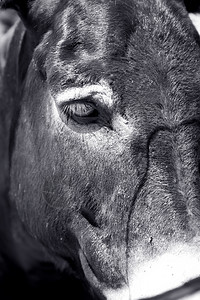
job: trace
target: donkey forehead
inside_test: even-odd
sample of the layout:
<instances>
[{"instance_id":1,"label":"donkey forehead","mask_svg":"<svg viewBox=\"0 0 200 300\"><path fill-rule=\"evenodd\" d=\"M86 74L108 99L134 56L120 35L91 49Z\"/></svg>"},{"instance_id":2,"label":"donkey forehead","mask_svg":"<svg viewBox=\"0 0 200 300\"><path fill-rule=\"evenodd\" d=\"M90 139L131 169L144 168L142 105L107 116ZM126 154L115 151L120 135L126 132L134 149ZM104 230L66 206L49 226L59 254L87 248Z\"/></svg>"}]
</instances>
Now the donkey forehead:
<instances>
[{"instance_id":1,"label":"donkey forehead","mask_svg":"<svg viewBox=\"0 0 200 300\"><path fill-rule=\"evenodd\" d=\"M118 73L119 62L123 66L123 60L114 62L114 58L125 57L128 36L135 24L133 14L131 10L133 5L131 1L84 1L76 0L67 2L60 1L54 12L50 27L39 47L39 57L46 61L46 65L50 86L58 90L62 89L63 82L74 85L74 80L78 85L81 81L84 84L98 82L104 77L108 75L109 66L109 61L112 60L112 68L115 66L111 73Z\"/></svg>"},{"instance_id":2,"label":"donkey forehead","mask_svg":"<svg viewBox=\"0 0 200 300\"><path fill-rule=\"evenodd\" d=\"M45 2L37 1L33 2L32 13L37 18L39 14L46 14L47 18L53 20L53 29L57 36L56 40L60 40L61 35L63 35L69 39L77 39L79 34L83 41L87 36L93 41L99 44L106 39L108 45L114 43L115 47L127 40L140 24L140 29L147 31L153 26L161 26L158 28L163 30L167 27L168 32L171 23L171 27L177 27L180 31L180 24L178 25L178 19L185 17L187 13L180 1L173 0L168 3L162 0L151 0L146 3L144 1L134 0L112 0L108 1L104 0L83 0L67 1L59 0L53 1L51 0L46 6Z\"/></svg>"},{"instance_id":3,"label":"donkey forehead","mask_svg":"<svg viewBox=\"0 0 200 300\"><path fill-rule=\"evenodd\" d=\"M86 0L64 1L60 0L50 6L49 10L54 13L51 19L51 24L48 34L48 44L54 47L49 51L52 61L52 55L54 60L59 61L60 71L65 61L68 65L78 61L87 62L101 60L100 64L90 65L90 69L97 68L103 74L102 62L108 65L108 61L112 60L112 67L121 64L121 68L126 68L127 60L133 62L139 60L152 60L151 54L156 56L158 62L157 54L163 53L163 57L167 57L167 51L174 52L175 57L180 57L179 62L185 55L185 50L181 43L190 47L191 43L191 32L189 29L189 17L186 21L186 10L184 10L179 1L171 1L170 4L163 1L149 0L147 6L143 1L133 0L114 0L108 1L100 0ZM33 6L32 11L40 8L40 14L42 7ZM47 46L46 39L43 47ZM175 47L179 45L179 49Z\"/></svg>"},{"instance_id":4,"label":"donkey forehead","mask_svg":"<svg viewBox=\"0 0 200 300\"><path fill-rule=\"evenodd\" d=\"M50 1L49 10L53 15L50 19L51 25L39 48L41 52L39 56L44 58L50 88L56 93L70 86L76 86L97 83L104 79L110 84L117 94L123 94L123 106L133 105L133 100L140 99L144 103L160 102L161 98L166 99L166 97L179 101L180 107L190 98L197 98L193 94L197 89L199 82L194 74L199 72L198 61L200 60L199 47L196 42L197 36L186 11L180 1L163 1L151 0L147 2L136 0L100 0L86 0L60 1ZM43 8L37 0L32 9L33 13L38 9L41 14ZM184 99L180 99L184 93ZM187 91L187 95L183 91Z\"/></svg>"},{"instance_id":5,"label":"donkey forehead","mask_svg":"<svg viewBox=\"0 0 200 300\"><path fill-rule=\"evenodd\" d=\"M54 19L53 30L55 34L54 39L59 45L65 47L66 50L76 50L78 45L82 44L82 49L87 48L90 53L96 52L96 56L100 56L102 57L106 55L106 49L108 52L108 46L111 45L117 48L124 48L124 44L128 36L134 28L136 17L134 17L135 10L134 7L134 1L130 0L122 1L121 0L115 1L81 0L77 0L72 2L70 1L66 4L62 0L54 14Z\"/></svg>"}]
</instances>

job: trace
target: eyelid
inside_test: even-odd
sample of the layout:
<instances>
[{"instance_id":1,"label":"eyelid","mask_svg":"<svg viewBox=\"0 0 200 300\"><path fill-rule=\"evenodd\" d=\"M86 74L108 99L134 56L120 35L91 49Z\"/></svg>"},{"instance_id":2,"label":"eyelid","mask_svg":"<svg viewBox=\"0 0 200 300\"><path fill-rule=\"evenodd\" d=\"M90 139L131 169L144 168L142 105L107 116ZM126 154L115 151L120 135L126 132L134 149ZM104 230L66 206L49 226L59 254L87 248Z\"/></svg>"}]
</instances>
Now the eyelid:
<instances>
[{"instance_id":1,"label":"eyelid","mask_svg":"<svg viewBox=\"0 0 200 300\"><path fill-rule=\"evenodd\" d=\"M90 114L95 111L95 107L89 103L80 103L77 101L74 102L70 105L66 104L67 108L72 115L88 116L88 111L89 113Z\"/></svg>"},{"instance_id":2,"label":"eyelid","mask_svg":"<svg viewBox=\"0 0 200 300\"><path fill-rule=\"evenodd\" d=\"M95 100L99 101L102 105L106 105L107 107L111 107L113 104L113 94L112 89L107 85L103 84L96 84L94 85L87 85L83 87L71 87L60 93L56 96L56 102L58 106L63 105L63 103L70 104L78 100L80 101L91 97Z\"/></svg>"}]
</instances>

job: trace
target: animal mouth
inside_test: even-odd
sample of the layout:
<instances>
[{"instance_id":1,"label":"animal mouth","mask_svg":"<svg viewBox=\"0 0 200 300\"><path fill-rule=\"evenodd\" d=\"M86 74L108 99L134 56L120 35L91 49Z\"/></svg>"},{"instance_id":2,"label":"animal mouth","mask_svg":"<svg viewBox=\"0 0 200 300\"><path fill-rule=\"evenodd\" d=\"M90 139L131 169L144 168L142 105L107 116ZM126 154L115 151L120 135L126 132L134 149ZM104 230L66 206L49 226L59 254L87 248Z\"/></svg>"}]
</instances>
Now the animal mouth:
<instances>
[{"instance_id":1,"label":"animal mouth","mask_svg":"<svg viewBox=\"0 0 200 300\"><path fill-rule=\"evenodd\" d=\"M166 253L164 253L158 257L153 258L148 261L146 259L140 263L136 260L139 256L139 252L129 260L129 279L127 287L117 289L119 290L108 288L103 291L108 300L163 300L200 300L200 273L199 269L200 258L196 248L193 249L192 246L185 247L181 244L174 247Z\"/></svg>"},{"instance_id":2,"label":"animal mouth","mask_svg":"<svg viewBox=\"0 0 200 300\"><path fill-rule=\"evenodd\" d=\"M83 271L87 280L96 288L100 289L100 283L96 276L95 272L89 262L86 256L82 250L79 250L79 257Z\"/></svg>"}]
</instances>

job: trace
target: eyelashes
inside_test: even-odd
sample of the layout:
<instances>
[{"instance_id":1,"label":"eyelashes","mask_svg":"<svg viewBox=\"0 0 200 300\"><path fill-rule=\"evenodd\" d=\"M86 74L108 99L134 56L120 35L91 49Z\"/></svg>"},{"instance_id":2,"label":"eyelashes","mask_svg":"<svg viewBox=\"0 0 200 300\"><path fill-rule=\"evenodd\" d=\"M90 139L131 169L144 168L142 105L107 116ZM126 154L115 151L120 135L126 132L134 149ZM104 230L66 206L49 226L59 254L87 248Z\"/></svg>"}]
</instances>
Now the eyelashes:
<instances>
[{"instance_id":1,"label":"eyelashes","mask_svg":"<svg viewBox=\"0 0 200 300\"><path fill-rule=\"evenodd\" d=\"M93 114L95 110L92 105L84 103L74 103L70 105L65 105L63 108L63 113L64 113L71 116L75 115L81 117L88 117Z\"/></svg>"},{"instance_id":2,"label":"eyelashes","mask_svg":"<svg viewBox=\"0 0 200 300\"><path fill-rule=\"evenodd\" d=\"M65 124L70 126L79 125L89 125L92 124L99 126L110 126L113 110L113 100L114 102L113 92L109 85L103 81L98 84L87 85L80 87L70 87L66 89L62 92L55 96L55 100L56 104L60 117ZM94 128L92 125L90 129ZM79 130L81 127L79 126Z\"/></svg>"},{"instance_id":3,"label":"eyelashes","mask_svg":"<svg viewBox=\"0 0 200 300\"><path fill-rule=\"evenodd\" d=\"M85 124L97 123L100 115L98 110L95 106L94 104L86 102L86 100L82 101L83 102L77 101L76 101L73 103L68 104L68 103L63 105L61 109L62 113L66 118L67 121L71 120L77 122L75 123L83 124L87 125Z\"/></svg>"}]
</instances>

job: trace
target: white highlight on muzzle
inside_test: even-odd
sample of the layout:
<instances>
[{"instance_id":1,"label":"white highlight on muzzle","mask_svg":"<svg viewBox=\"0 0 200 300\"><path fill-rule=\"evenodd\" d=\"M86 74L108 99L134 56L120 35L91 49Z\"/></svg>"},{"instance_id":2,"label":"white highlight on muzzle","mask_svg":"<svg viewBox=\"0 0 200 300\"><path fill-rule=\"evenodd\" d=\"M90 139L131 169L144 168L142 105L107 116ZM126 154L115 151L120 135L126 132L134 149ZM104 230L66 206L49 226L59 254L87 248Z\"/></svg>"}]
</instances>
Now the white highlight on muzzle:
<instances>
[{"instance_id":1,"label":"white highlight on muzzle","mask_svg":"<svg viewBox=\"0 0 200 300\"><path fill-rule=\"evenodd\" d=\"M136 300L148 297L152 297L176 288L181 286L188 281L195 278L200 276L200 251L197 249L192 247L188 247L184 245L179 245L168 252L154 259L148 261L144 261L138 264L137 265L138 258L130 261L129 268L129 290L128 287L121 290L105 290L104 293L108 300ZM199 293L192 296L183 298L181 300L200 300Z\"/></svg>"},{"instance_id":2,"label":"white highlight on muzzle","mask_svg":"<svg viewBox=\"0 0 200 300\"><path fill-rule=\"evenodd\" d=\"M136 269L132 279L130 282L131 294L133 295L133 299L152 296L165 292L169 290L177 287L183 284L187 281L196 277L200 275L200 258L197 258L189 253L185 254L178 253L175 255L172 253L168 253L158 258L143 265Z\"/></svg>"},{"instance_id":3,"label":"white highlight on muzzle","mask_svg":"<svg viewBox=\"0 0 200 300\"><path fill-rule=\"evenodd\" d=\"M193 295L182 298L181 300L200 300L200 292L194 294Z\"/></svg>"}]
</instances>

